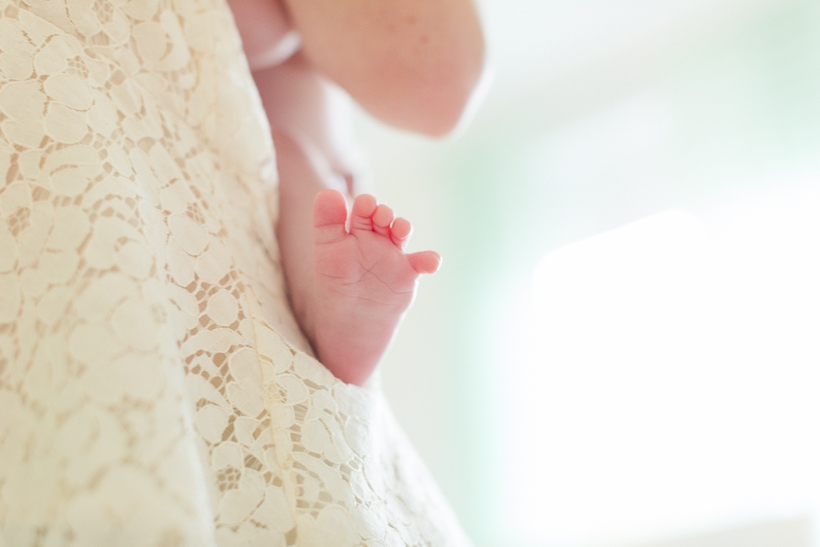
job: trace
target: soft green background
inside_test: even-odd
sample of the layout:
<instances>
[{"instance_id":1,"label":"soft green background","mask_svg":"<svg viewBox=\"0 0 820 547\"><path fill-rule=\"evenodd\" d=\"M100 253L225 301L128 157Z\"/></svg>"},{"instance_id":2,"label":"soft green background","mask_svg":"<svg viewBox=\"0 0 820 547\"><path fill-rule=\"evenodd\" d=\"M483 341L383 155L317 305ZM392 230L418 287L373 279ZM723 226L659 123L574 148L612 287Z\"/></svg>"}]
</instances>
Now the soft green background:
<instances>
[{"instance_id":1,"label":"soft green background","mask_svg":"<svg viewBox=\"0 0 820 547\"><path fill-rule=\"evenodd\" d=\"M801 0L610 0L485 0L480 2L493 56L495 82L479 114L465 133L447 141L434 141L394 131L361 117L362 142L374 168L376 195L415 223L412 250L435 248L445 257L441 272L422 280L419 295L382 368L383 383L396 413L478 546L524 544L504 521L504 468L515 463L505 459L501 445L504 399L500 389L505 348L502 333L510 300L527 284L536 261L552 249L676 206L697 212L766 187L783 188L783 180L820 179L820 2ZM780 547L807 545L805 535L799 537Z\"/></svg>"}]
</instances>

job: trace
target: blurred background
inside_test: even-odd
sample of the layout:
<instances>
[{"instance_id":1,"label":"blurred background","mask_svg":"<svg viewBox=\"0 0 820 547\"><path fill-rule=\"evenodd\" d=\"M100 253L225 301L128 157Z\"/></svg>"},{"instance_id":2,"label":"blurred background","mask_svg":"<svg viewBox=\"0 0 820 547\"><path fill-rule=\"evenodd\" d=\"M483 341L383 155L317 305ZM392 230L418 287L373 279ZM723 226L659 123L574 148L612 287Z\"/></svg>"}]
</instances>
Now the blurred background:
<instances>
[{"instance_id":1,"label":"blurred background","mask_svg":"<svg viewBox=\"0 0 820 547\"><path fill-rule=\"evenodd\" d=\"M390 130L360 115L360 134L374 170L377 195L416 225L411 250L436 249L445 257L441 271L422 280L419 294L382 368L382 381L397 415L478 547L817 547L816 519L820 511L820 78L820 2L812 0L480 0L496 78L474 123L457 138L439 142Z\"/></svg>"}]
</instances>

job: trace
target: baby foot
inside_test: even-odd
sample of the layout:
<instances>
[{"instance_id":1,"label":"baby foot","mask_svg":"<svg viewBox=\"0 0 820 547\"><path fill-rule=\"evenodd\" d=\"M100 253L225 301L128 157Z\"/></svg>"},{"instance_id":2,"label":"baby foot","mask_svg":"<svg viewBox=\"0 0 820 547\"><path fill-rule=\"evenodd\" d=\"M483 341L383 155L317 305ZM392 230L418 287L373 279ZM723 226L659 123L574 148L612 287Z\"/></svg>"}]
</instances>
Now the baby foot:
<instances>
[{"instance_id":1,"label":"baby foot","mask_svg":"<svg viewBox=\"0 0 820 547\"><path fill-rule=\"evenodd\" d=\"M364 194L355 198L349 221L345 198L337 190L324 190L316 196L313 210L315 278L316 290L309 321L312 341L319 358L331 372L343 381L360 385L370 376L388 346L403 315L412 302L420 274L438 271L441 260L437 252L429 251L407 254L403 251L412 230L411 224L403 218L395 218L392 210L385 205L379 205L373 196Z\"/></svg>"}]
</instances>

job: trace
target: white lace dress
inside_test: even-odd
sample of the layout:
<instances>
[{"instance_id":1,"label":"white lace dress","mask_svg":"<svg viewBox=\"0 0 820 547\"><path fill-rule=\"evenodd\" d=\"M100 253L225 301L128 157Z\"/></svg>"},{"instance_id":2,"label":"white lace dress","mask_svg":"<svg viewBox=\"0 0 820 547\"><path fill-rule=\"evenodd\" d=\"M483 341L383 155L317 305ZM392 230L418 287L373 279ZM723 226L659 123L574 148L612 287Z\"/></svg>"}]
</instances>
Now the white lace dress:
<instances>
[{"instance_id":1,"label":"white lace dress","mask_svg":"<svg viewBox=\"0 0 820 547\"><path fill-rule=\"evenodd\" d=\"M272 225L275 172L271 140L229 10L222 0L0 0L0 546L192 546L285 546L468 545L467 540L419 459L402 435L377 387L363 389L340 382L312 357L287 304Z\"/></svg>"}]
</instances>

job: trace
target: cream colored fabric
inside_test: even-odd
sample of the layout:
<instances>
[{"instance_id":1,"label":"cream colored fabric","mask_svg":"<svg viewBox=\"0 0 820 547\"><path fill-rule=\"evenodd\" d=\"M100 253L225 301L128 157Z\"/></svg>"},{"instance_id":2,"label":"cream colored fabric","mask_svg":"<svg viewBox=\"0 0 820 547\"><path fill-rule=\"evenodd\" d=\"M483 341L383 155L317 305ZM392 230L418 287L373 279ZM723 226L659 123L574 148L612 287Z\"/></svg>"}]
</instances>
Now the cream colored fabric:
<instances>
[{"instance_id":1,"label":"cream colored fabric","mask_svg":"<svg viewBox=\"0 0 820 547\"><path fill-rule=\"evenodd\" d=\"M275 173L271 142L228 7L219 0L0 0L0 544L4 546L244 546L463 545L468 543L429 476L398 429L379 391L342 384L312 357L287 305L272 223Z\"/></svg>"}]
</instances>

